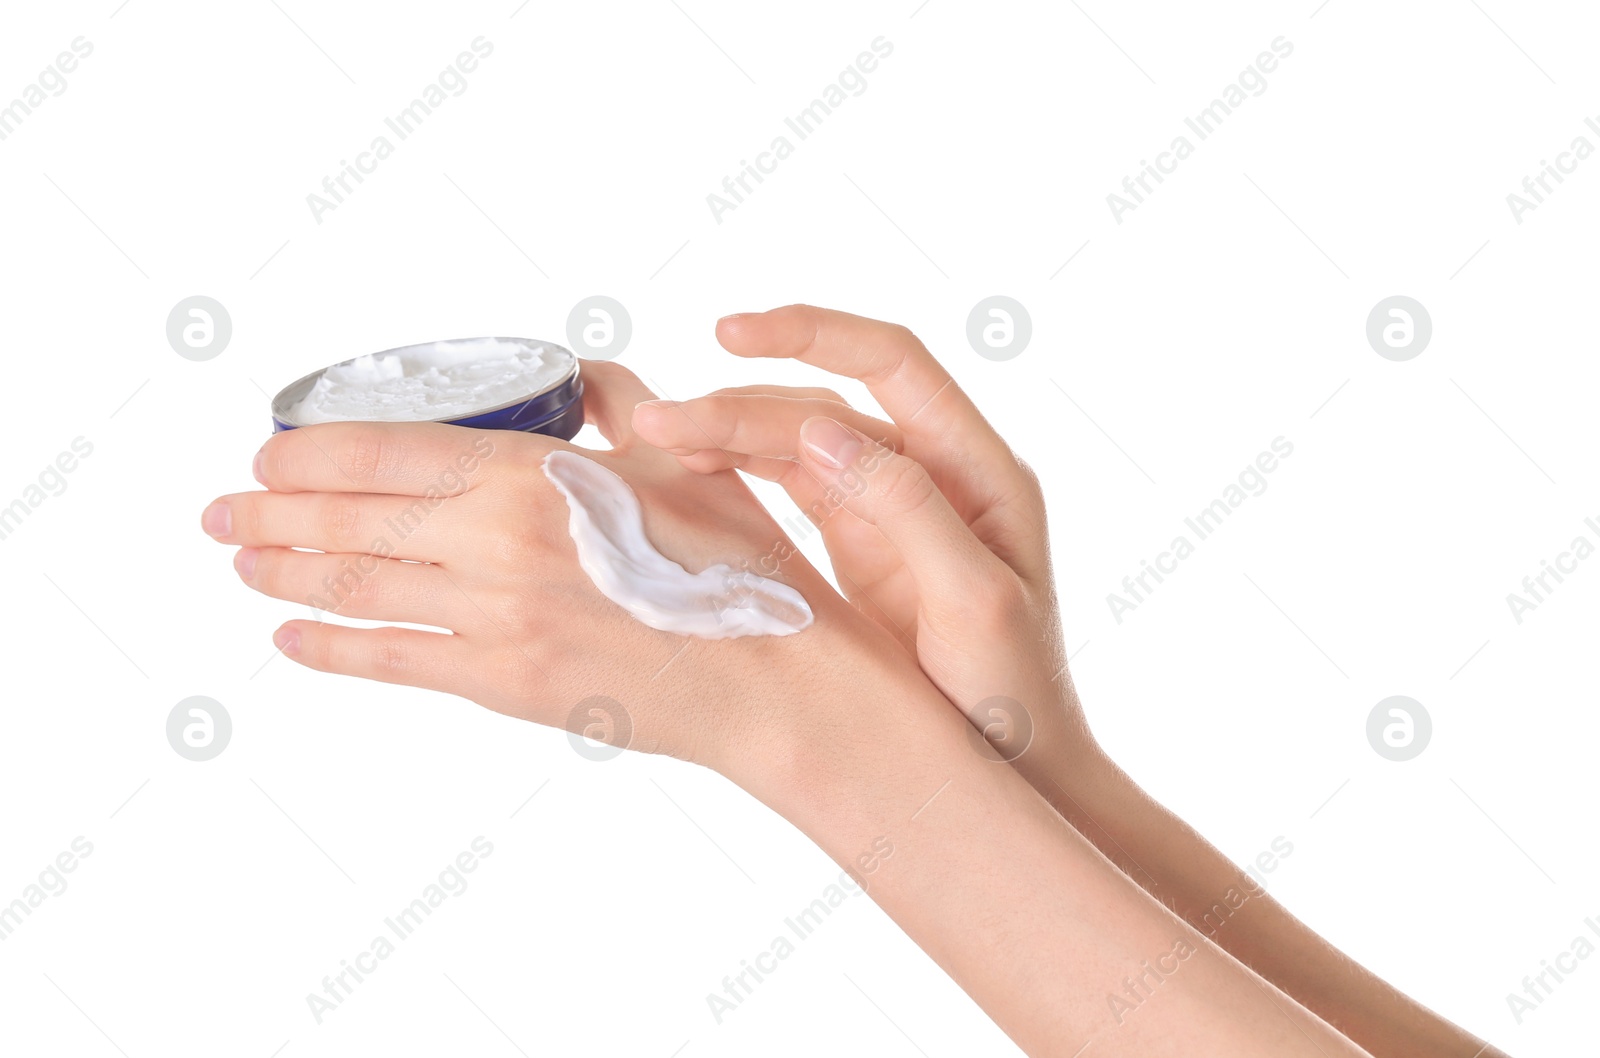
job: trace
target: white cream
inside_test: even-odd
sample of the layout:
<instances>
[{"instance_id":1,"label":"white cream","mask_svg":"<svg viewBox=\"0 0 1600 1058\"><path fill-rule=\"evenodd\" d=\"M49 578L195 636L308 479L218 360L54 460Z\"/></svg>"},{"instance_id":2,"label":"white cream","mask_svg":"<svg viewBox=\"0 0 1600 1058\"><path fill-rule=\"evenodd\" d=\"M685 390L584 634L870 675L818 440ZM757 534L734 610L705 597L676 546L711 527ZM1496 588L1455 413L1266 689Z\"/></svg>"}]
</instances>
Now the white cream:
<instances>
[{"instance_id":1,"label":"white cream","mask_svg":"<svg viewBox=\"0 0 1600 1058\"><path fill-rule=\"evenodd\" d=\"M421 421L459 418L513 403L543 390L567 376L576 362L573 354L557 346L514 340L482 338L440 342L367 355L324 370L307 394L287 412L295 424L306 425L337 421Z\"/></svg>"},{"instance_id":2,"label":"white cream","mask_svg":"<svg viewBox=\"0 0 1600 1058\"><path fill-rule=\"evenodd\" d=\"M566 499L570 510L569 531L575 543L580 564L601 593L650 627L678 634L714 639L761 635L786 636L806 629L814 618L804 598L793 587L720 563L694 574L659 552L645 535L641 508L636 495L624 480L596 461L563 449L550 453L543 462L544 472Z\"/></svg>"}]
</instances>

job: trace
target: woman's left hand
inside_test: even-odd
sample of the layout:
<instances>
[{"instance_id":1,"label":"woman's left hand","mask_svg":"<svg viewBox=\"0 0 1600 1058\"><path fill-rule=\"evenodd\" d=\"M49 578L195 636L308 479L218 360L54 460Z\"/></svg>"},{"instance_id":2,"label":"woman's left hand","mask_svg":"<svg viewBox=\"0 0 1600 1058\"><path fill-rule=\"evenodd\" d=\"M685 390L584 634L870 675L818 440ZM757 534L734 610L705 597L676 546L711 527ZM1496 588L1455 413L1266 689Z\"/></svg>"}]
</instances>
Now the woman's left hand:
<instances>
[{"instance_id":1,"label":"woman's left hand","mask_svg":"<svg viewBox=\"0 0 1600 1058\"><path fill-rule=\"evenodd\" d=\"M632 408L653 396L634 375L614 364L586 363L586 413L614 447L595 452L538 434L474 430L432 423L332 423L280 433L269 440L256 458L256 474L268 490L221 497L204 511L203 526L216 540L240 546L234 565L244 583L264 594L346 617L432 626L450 633L398 627L358 628L316 620L289 620L273 637L286 656L312 669L456 693L502 713L580 732L607 726L622 745L691 759L717 769L764 798L794 767L831 751L831 732L858 721L863 696L924 681L872 624L855 613L796 550L736 474L698 475L633 436ZM655 630L600 593L579 565L568 527L569 507L541 469L553 451L573 451L621 475L640 498L650 538L663 553L697 570L734 557L799 590L813 608L814 624L797 634L706 640Z\"/></svg>"}]
</instances>

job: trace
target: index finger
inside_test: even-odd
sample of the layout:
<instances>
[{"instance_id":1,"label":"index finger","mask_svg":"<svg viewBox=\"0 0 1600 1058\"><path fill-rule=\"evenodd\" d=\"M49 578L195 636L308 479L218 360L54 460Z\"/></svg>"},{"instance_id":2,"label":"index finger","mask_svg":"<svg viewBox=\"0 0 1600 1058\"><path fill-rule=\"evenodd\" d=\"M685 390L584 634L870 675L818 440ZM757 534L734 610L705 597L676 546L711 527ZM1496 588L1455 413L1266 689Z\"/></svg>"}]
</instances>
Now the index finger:
<instances>
[{"instance_id":1,"label":"index finger","mask_svg":"<svg viewBox=\"0 0 1600 1058\"><path fill-rule=\"evenodd\" d=\"M730 352L739 356L796 359L836 374L861 380L886 413L905 433L920 438L937 450L953 445L988 456L1010 455L1003 441L925 345L907 327L807 305L791 305L766 312L725 317L717 323L717 339Z\"/></svg>"},{"instance_id":2,"label":"index finger","mask_svg":"<svg viewBox=\"0 0 1600 1058\"><path fill-rule=\"evenodd\" d=\"M258 481L275 492L355 492L419 496L455 495L469 490L495 452L493 433L435 423L337 422L303 427L274 434L256 455L253 470Z\"/></svg>"}]
</instances>

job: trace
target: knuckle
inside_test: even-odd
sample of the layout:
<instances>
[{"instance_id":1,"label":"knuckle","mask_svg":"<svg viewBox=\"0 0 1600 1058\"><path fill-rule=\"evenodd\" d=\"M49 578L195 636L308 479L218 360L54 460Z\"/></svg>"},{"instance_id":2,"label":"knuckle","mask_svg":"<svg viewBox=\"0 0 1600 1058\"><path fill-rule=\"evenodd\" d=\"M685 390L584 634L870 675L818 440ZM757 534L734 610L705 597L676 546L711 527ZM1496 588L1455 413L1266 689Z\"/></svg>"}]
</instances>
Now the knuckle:
<instances>
[{"instance_id":1,"label":"knuckle","mask_svg":"<svg viewBox=\"0 0 1600 1058\"><path fill-rule=\"evenodd\" d=\"M715 448L697 451L691 454L678 457L681 465L687 469L700 474L714 473L742 465L745 461L741 456Z\"/></svg>"},{"instance_id":2,"label":"knuckle","mask_svg":"<svg viewBox=\"0 0 1600 1058\"><path fill-rule=\"evenodd\" d=\"M885 459L876 471L876 490L881 502L892 510L903 511L917 510L930 503L939 492L932 479L921 465L908 457L895 455Z\"/></svg>"},{"instance_id":3,"label":"knuckle","mask_svg":"<svg viewBox=\"0 0 1600 1058\"><path fill-rule=\"evenodd\" d=\"M543 478L543 462L553 449L538 443L530 433L527 437L531 443L524 443L522 436L512 439L519 443L503 453L497 452L494 464L481 463L475 471L478 476L472 488L491 486L497 491L513 489L520 483Z\"/></svg>"},{"instance_id":4,"label":"knuckle","mask_svg":"<svg viewBox=\"0 0 1600 1058\"><path fill-rule=\"evenodd\" d=\"M433 497L398 497L385 510L385 522L400 534L408 534L414 532L424 524L436 509L445 502L446 498L441 492ZM376 519L376 513L367 516Z\"/></svg>"},{"instance_id":5,"label":"knuckle","mask_svg":"<svg viewBox=\"0 0 1600 1058\"><path fill-rule=\"evenodd\" d=\"M229 503L232 519L232 529L231 538L243 542L263 542L262 494L254 493L247 493L230 498Z\"/></svg>"},{"instance_id":6,"label":"knuckle","mask_svg":"<svg viewBox=\"0 0 1600 1058\"><path fill-rule=\"evenodd\" d=\"M1028 463L1019 457L1016 461L1024 495L1031 500L1042 500L1043 492L1041 480L1036 470Z\"/></svg>"},{"instance_id":7,"label":"knuckle","mask_svg":"<svg viewBox=\"0 0 1600 1058\"><path fill-rule=\"evenodd\" d=\"M884 323L883 332L885 353L880 355L880 361L872 371L862 377L869 385L875 385L898 376L909 365L915 363L917 359L928 355L926 349L909 327L901 324Z\"/></svg>"},{"instance_id":8,"label":"knuckle","mask_svg":"<svg viewBox=\"0 0 1600 1058\"><path fill-rule=\"evenodd\" d=\"M1003 628L1013 627L1024 621L1029 609L1027 596L1021 584L1014 577L992 579L973 595L972 604L979 618L987 626Z\"/></svg>"},{"instance_id":9,"label":"knuckle","mask_svg":"<svg viewBox=\"0 0 1600 1058\"><path fill-rule=\"evenodd\" d=\"M792 318L813 326L820 326L824 321L826 314L824 310L817 306L804 302L796 302L770 311L769 315L779 315Z\"/></svg>"},{"instance_id":10,"label":"knuckle","mask_svg":"<svg viewBox=\"0 0 1600 1058\"><path fill-rule=\"evenodd\" d=\"M320 671L329 672L336 671L332 647L326 628L318 624L308 626L301 625L299 629L301 635L299 648L296 655L296 660L310 668Z\"/></svg>"},{"instance_id":11,"label":"knuckle","mask_svg":"<svg viewBox=\"0 0 1600 1058\"><path fill-rule=\"evenodd\" d=\"M275 434L266 441L258 452L255 461L263 484L278 479L278 471L283 459L281 444L273 443L277 438L285 434ZM296 431L286 431L291 434Z\"/></svg>"},{"instance_id":12,"label":"knuckle","mask_svg":"<svg viewBox=\"0 0 1600 1058\"><path fill-rule=\"evenodd\" d=\"M386 439L381 431L368 428L358 430L350 437L346 454L346 471L358 485L370 486L379 479L388 462L394 458L392 442Z\"/></svg>"},{"instance_id":13,"label":"knuckle","mask_svg":"<svg viewBox=\"0 0 1600 1058\"><path fill-rule=\"evenodd\" d=\"M618 386L630 384L639 384L638 375L616 361L584 361L581 370L591 375L608 386Z\"/></svg>"},{"instance_id":14,"label":"knuckle","mask_svg":"<svg viewBox=\"0 0 1600 1058\"><path fill-rule=\"evenodd\" d=\"M362 524L362 515L360 509L354 504L344 499L331 499L325 503L321 512L321 527L325 540L340 550L347 550L355 542Z\"/></svg>"},{"instance_id":15,"label":"knuckle","mask_svg":"<svg viewBox=\"0 0 1600 1058\"><path fill-rule=\"evenodd\" d=\"M530 644L522 644L519 649L513 649L507 653L495 681L497 686L514 702L525 705L542 701L549 690L550 680L545 667L532 655L536 648Z\"/></svg>"},{"instance_id":16,"label":"knuckle","mask_svg":"<svg viewBox=\"0 0 1600 1058\"><path fill-rule=\"evenodd\" d=\"M510 591L503 594L489 605L488 611L499 630L520 645L532 639L536 639L543 627L541 608L525 593Z\"/></svg>"},{"instance_id":17,"label":"knuckle","mask_svg":"<svg viewBox=\"0 0 1600 1058\"><path fill-rule=\"evenodd\" d=\"M894 345L902 347L915 347L919 348L923 345L920 340L909 326L897 323L885 323L885 330L886 336Z\"/></svg>"},{"instance_id":18,"label":"knuckle","mask_svg":"<svg viewBox=\"0 0 1600 1058\"><path fill-rule=\"evenodd\" d=\"M531 569L546 547L536 528L529 524L510 524L491 528L485 535L488 551L488 557L494 568L504 571L519 571Z\"/></svg>"},{"instance_id":19,"label":"knuckle","mask_svg":"<svg viewBox=\"0 0 1600 1058\"><path fill-rule=\"evenodd\" d=\"M709 395L680 405L676 423L677 435L688 443L703 447L730 445L738 432L742 408L746 406L743 398L737 395Z\"/></svg>"},{"instance_id":20,"label":"knuckle","mask_svg":"<svg viewBox=\"0 0 1600 1058\"><path fill-rule=\"evenodd\" d=\"M255 589L265 594L277 597L289 586L290 576L285 567L284 557L279 548L262 548L259 552L253 578L249 581Z\"/></svg>"},{"instance_id":21,"label":"knuckle","mask_svg":"<svg viewBox=\"0 0 1600 1058\"><path fill-rule=\"evenodd\" d=\"M310 438L302 435L305 431L298 429L277 433L268 439L258 453L261 473L264 483L302 478L307 461L305 454L310 447Z\"/></svg>"},{"instance_id":22,"label":"knuckle","mask_svg":"<svg viewBox=\"0 0 1600 1058\"><path fill-rule=\"evenodd\" d=\"M353 562L342 558L337 564L324 566L324 575L314 583L301 583L299 587L307 593L308 600L314 608L334 613L350 610L371 610L378 594L371 584L373 571L365 560ZM301 579L308 582L315 573L309 573Z\"/></svg>"},{"instance_id":23,"label":"knuckle","mask_svg":"<svg viewBox=\"0 0 1600 1058\"><path fill-rule=\"evenodd\" d=\"M375 631L369 654L371 664L374 671L386 677L399 677L408 672L411 666L411 652L401 629Z\"/></svg>"},{"instance_id":24,"label":"knuckle","mask_svg":"<svg viewBox=\"0 0 1600 1058\"><path fill-rule=\"evenodd\" d=\"M368 569L368 563L353 564L342 561L332 576L339 592L335 597L344 605L370 612L382 607L391 594L385 581L375 569Z\"/></svg>"},{"instance_id":25,"label":"knuckle","mask_svg":"<svg viewBox=\"0 0 1600 1058\"><path fill-rule=\"evenodd\" d=\"M706 447L733 452L743 451L750 447L752 442L759 439L759 433L752 429L753 424L745 419L741 408L736 406L724 409L705 423L704 427L695 431L699 439L696 443Z\"/></svg>"},{"instance_id":26,"label":"knuckle","mask_svg":"<svg viewBox=\"0 0 1600 1058\"><path fill-rule=\"evenodd\" d=\"M1015 527L1028 538L1041 538L1046 534L1047 507L1040 477L1031 465L1018 458L1016 462L1017 474L1012 497L1006 501L1006 506L1015 508L1016 518L1011 520Z\"/></svg>"}]
</instances>

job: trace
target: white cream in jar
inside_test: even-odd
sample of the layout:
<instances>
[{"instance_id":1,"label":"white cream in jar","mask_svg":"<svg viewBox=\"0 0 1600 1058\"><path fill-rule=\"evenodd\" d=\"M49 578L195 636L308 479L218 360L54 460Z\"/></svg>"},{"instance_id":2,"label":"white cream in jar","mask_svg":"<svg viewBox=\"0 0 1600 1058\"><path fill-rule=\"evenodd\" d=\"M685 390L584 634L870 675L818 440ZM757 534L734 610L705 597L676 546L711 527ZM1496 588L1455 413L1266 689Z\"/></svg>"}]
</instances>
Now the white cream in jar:
<instances>
[{"instance_id":1,"label":"white cream in jar","mask_svg":"<svg viewBox=\"0 0 1600 1058\"><path fill-rule=\"evenodd\" d=\"M523 340L488 337L423 344L362 356L323 370L304 396L287 409L292 424L302 426L339 421L442 421L480 413L539 394L572 373L577 359L570 351L555 345Z\"/></svg>"},{"instance_id":2,"label":"white cream in jar","mask_svg":"<svg viewBox=\"0 0 1600 1058\"><path fill-rule=\"evenodd\" d=\"M569 507L569 531L575 543L580 565L601 592L647 626L676 634L711 639L764 635L785 636L805 630L814 620L811 609L801 594L788 585L721 563L694 574L658 551L645 534L641 507L635 493L623 479L598 462L564 449L550 453L543 462L544 472L566 499Z\"/></svg>"}]
</instances>

